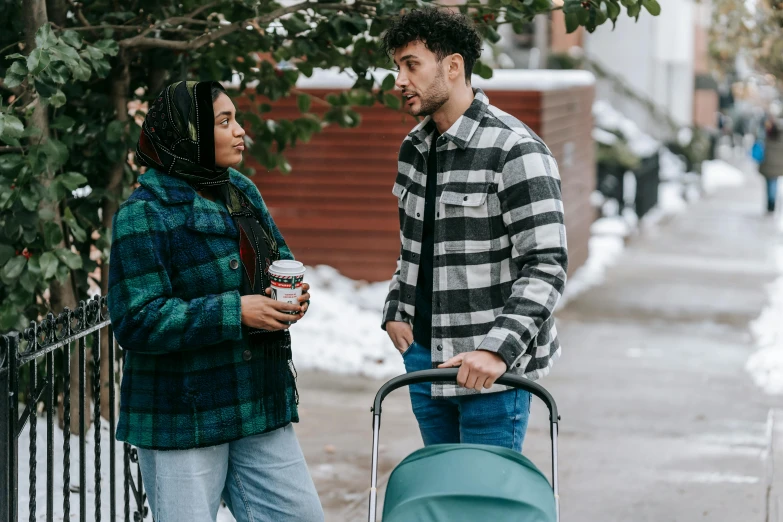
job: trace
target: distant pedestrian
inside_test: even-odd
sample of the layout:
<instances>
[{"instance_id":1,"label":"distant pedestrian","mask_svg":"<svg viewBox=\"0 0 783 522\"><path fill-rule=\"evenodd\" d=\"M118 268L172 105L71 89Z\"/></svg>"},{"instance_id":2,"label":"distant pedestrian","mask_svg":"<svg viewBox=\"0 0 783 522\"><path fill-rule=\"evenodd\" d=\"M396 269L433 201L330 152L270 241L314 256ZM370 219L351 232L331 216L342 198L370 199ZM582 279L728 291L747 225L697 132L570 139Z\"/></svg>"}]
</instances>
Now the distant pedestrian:
<instances>
[{"instance_id":1,"label":"distant pedestrian","mask_svg":"<svg viewBox=\"0 0 783 522\"><path fill-rule=\"evenodd\" d=\"M759 172L766 178L766 200L768 213L774 213L776 205L778 182L778 178L783 175L783 121L777 120L773 118L769 118L766 123L765 127L766 131L766 139L764 149L764 156L759 168Z\"/></svg>"}]
</instances>

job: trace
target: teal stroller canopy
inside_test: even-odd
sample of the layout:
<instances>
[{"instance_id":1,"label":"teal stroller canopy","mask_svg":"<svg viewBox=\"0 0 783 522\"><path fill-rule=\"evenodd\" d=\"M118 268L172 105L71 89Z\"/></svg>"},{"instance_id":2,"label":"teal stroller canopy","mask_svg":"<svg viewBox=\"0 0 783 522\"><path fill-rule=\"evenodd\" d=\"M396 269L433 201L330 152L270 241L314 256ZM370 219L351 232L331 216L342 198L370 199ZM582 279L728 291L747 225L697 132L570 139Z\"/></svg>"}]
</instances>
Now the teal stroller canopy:
<instances>
[{"instance_id":1,"label":"teal stroller canopy","mask_svg":"<svg viewBox=\"0 0 783 522\"><path fill-rule=\"evenodd\" d=\"M382 522L555 522L557 518L554 495L548 480L536 466L524 456L509 449L476 444L444 444L423 448L411 454L397 466L390 476L385 497Z\"/></svg>"}]
</instances>

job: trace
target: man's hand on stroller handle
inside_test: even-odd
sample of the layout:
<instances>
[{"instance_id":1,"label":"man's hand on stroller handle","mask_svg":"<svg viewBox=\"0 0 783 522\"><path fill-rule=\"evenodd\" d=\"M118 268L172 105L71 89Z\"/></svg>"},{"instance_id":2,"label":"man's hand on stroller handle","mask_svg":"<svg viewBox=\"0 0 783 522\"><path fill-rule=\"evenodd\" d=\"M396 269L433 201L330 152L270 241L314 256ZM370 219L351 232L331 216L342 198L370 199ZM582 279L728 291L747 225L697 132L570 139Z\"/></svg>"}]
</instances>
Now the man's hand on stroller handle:
<instances>
[{"instance_id":1,"label":"man's hand on stroller handle","mask_svg":"<svg viewBox=\"0 0 783 522\"><path fill-rule=\"evenodd\" d=\"M457 382L461 386L479 391L483 388L490 388L495 382L500 377L507 371L507 365L498 354L484 350L476 350L476 351L460 354L439 365L438 368L460 367L457 378Z\"/></svg>"}]
</instances>

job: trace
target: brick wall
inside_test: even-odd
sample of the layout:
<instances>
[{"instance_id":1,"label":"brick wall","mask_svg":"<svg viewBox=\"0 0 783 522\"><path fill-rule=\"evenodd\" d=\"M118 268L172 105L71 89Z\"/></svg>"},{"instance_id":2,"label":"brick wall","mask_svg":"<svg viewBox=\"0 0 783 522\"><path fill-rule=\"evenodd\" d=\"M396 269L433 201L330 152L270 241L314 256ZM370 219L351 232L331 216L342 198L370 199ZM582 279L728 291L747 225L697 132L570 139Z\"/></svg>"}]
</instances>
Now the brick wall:
<instances>
[{"instance_id":1,"label":"brick wall","mask_svg":"<svg viewBox=\"0 0 783 522\"><path fill-rule=\"evenodd\" d=\"M275 220L297 258L307 264L329 264L350 278L376 281L389 279L394 272L400 247L396 198L390 193L396 174L396 161L400 143L416 123L412 117L380 107L361 109L362 123L356 130L330 127L306 144L300 144L286 153L294 171L287 177L276 171L269 172L250 161L258 173L254 178ZM491 103L519 118L543 137L560 163L566 212L566 222L571 258L570 273L582 264L586 258L589 227L595 217L588 198L595 185L595 169L591 136L593 86L543 92L486 90ZM276 102L269 117L279 119L299 116L294 97ZM315 96L322 97L336 89L304 89Z\"/></svg>"}]
</instances>

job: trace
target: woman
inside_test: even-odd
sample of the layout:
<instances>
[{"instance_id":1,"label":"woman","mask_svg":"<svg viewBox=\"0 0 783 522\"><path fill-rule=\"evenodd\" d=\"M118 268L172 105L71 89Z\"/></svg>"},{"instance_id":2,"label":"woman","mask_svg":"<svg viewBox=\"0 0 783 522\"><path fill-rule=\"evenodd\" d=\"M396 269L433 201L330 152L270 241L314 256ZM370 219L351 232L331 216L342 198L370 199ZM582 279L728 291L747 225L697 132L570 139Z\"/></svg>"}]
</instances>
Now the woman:
<instances>
[{"instance_id":1,"label":"woman","mask_svg":"<svg viewBox=\"0 0 783 522\"><path fill-rule=\"evenodd\" d=\"M768 213L774 213L776 204L778 179L783 173L783 138L780 127L781 124L770 117L765 124L766 134L766 139L763 159L759 167L759 171L766 179L766 183L767 209Z\"/></svg>"},{"instance_id":2,"label":"woman","mask_svg":"<svg viewBox=\"0 0 783 522\"><path fill-rule=\"evenodd\" d=\"M136 151L137 162L148 167L137 188L114 217L108 301L114 334L125 352L117 439L137 446L141 470L156 522L214 522L222 497L238 521L323 521L323 511L291 424L299 419L288 322L302 319L309 303L308 284L298 306L269 299L267 267L276 259L294 259L252 181L230 167L242 161L244 131L235 118L235 106L217 82L179 82L166 87L149 108Z\"/></svg>"}]
</instances>

